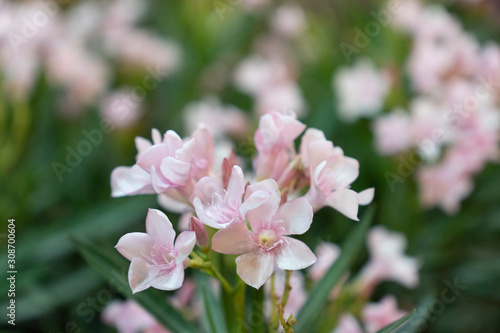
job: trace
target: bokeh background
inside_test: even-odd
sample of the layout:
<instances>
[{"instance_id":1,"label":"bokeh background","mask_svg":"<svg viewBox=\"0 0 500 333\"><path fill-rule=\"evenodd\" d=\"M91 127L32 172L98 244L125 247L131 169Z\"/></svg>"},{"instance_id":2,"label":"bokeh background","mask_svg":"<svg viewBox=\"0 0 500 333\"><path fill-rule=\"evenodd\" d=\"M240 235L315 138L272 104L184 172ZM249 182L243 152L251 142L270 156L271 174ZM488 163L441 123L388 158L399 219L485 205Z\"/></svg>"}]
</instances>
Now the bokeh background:
<instances>
[{"instance_id":1,"label":"bokeh background","mask_svg":"<svg viewBox=\"0 0 500 333\"><path fill-rule=\"evenodd\" d=\"M109 286L78 255L68 239L68 235L77 235L112 249L121 235L142 229L147 209L159 206L154 196L110 198L110 173L116 166L133 164L136 152L134 142L136 136L150 137L151 129L156 127L162 132L171 129L188 136L191 122L203 117L192 108L240 110L230 124L244 119L245 125L227 134L239 154L247 158L252 156L251 134L257 125L258 115L267 105L299 110L299 119L309 126L323 130L329 139L361 163L360 176L353 186L356 191L375 186L376 223L404 233L408 239L408 253L422 260L420 285L413 291L389 281L378 286L374 297L390 292L396 294L402 307L408 310L430 295L438 298L447 281L457 280L468 288L428 323L425 332L500 332L500 166L492 161L474 176L474 189L454 214L422 206L415 175L418 166L412 165L405 179L392 185L386 179L387 172L399 175L402 161L409 159L410 151L392 157L381 155L375 147L372 120L344 121L337 112L339 102L332 85L332 77L340 68L351 65L339 46L344 42L354 44L357 29L374 20L373 12L386 7L384 1L304 1L300 2L232 0L148 1L0 1L0 200L2 224L0 262L6 263L7 218L15 218L18 275L16 296L17 320L14 332L113 332L98 317L108 301ZM380 112L384 113L399 105L406 105L412 93L405 65L412 48L411 35L389 24L381 29L352 59L369 58L378 67L387 69L399 78L392 86ZM260 100L240 86L234 76L242 60L259 53L264 56L273 55L288 68L287 83L293 82L274 100ZM499 9L495 1L478 1L437 2L457 19L479 43L498 42L500 34ZM325 209L316 215L311 230L305 237L310 245L325 239L339 244L354 223L331 209ZM295 9L284 14L280 27L276 10L285 4ZM214 114L215 123L225 123L227 114ZM366 250L357 262L358 269L367 257ZM41 11L46 13L47 21L35 16ZM1 296L1 307L5 309L7 299ZM94 143L86 136L94 132Z\"/></svg>"}]
</instances>

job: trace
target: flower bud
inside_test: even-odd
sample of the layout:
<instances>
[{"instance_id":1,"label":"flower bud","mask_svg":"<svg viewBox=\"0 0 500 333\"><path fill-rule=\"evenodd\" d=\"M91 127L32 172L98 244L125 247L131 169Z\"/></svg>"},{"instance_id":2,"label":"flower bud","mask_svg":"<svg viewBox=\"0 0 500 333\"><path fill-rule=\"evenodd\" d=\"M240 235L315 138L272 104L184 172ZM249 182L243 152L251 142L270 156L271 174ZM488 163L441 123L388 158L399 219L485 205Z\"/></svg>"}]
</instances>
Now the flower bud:
<instances>
[{"instance_id":1,"label":"flower bud","mask_svg":"<svg viewBox=\"0 0 500 333\"><path fill-rule=\"evenodd\" d=\"M200 220L195 217L191 217L190 221L189 222L189 229L190 231L194 231L196 235L196 244L200 247L205 249L208 245L209 241L207 232L204 226Z\"/></svg>"}]
</instances>

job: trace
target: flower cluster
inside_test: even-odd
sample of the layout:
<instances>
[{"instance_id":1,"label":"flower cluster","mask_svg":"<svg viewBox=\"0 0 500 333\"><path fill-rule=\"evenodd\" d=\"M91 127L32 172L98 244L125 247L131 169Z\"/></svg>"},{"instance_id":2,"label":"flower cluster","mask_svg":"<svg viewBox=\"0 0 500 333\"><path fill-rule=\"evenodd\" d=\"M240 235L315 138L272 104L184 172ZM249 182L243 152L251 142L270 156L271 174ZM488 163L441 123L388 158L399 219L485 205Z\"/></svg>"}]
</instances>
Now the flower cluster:
<instances>
[{"instance_id":1,"label":"flower cluster","mask_svg":"<svg viewBox=\"0 0 500 333\"><path fill-rule=\"evenodd\" d=\"M400 154L414 149L410 156L411 170L415 168L420 190L421 201L425 207L438 206L448 213L456 213L461 203L473 190L473 177L483 169L488 162L498 160L500 153L498 144L500 137L500 107L498 78L500 74L500 46L491 42L481 46L474 36L464 31L459 20L439 5L424 5L418 1L401 1L397 0L387 6L401 6L391 22L394 26L405 31L412 39L412 47L406 63L406 69L410 79L412 97L407 105L397 106L390 112L382 115L374 121L375 146L382 155ZM342 69L335 76L336 87L340 94L340 113L344 119L353 120L362 115L371 115L382 109L386 95L387 80L383 74L386 70L378 72L364 60L351 69ZM391 178L391 182L398 183L410 174L403 173ZM403 80L394 76L393 80Z\"/></svg>"},{"instance_id":2,"label":"flower cluster","mask_svg":"<svg viewBox=\"0 0 500 333\"><path fill-rule=\"evenodd\" d=\"M206 255L212 250L221 254L236 255L236 272L245 283L258 289L265 283L277 268L284 270L301 270L316 262L316 257L307 245L291 236L303 234L309 229L313 219L313 212L325 206L330 206L353 220L357 220L358 207L372 201L374 190L370 189L357 193L350 188L359 173L359 164L355 159L345 156L341 148L334 146L318 129L309 129L302 135L299 152L295 148L294 142L307 127L291 115L270 112L262 116L255 137L257 156L254 162L254 172L247 173L247 181L233 153L221 161L215 158L215 145L211 131L201 124L189 138L181 139L174 131L167 131L162 137L159 131L152 130L153 142L140 138L135 139L138 152L134 166L116 168L111 175L112 195L119 196L142 194L158 194L163 207L174 212L183 212L188 219L189 231L182 231L175 241L175 232L167 216L158 210L150 209L146 221L146 233L131 233L122 237L116 246L117 250L130 261L129 284L136 293L149 287L165 290L178 289L182 284L185 267L190 266L208 270L217 275L214 266L193 250L196 243ZM207 230L216 232L210 240Z\"/></svg>"},{"instance_id":3,"label":"flower cluster","mask_svg":"<svg viewBox=\"0 0 500 333\"><path fill-rule=\"evenodd\" d=\"M1 73L10 98L15 101L27 99L35 86L40 70L44 72L50 84L65 91L60 100L61 112L68 114L77 114L89 106L99 106L103 116L119 127L125 127L134 122L142 114L137 102L143 99L141 92L132 92L133 88L124 86L114 91L110 86L115 79L113 75L144 73L143 89L147 89L159 83L167 73L177 68L180 60L178 46L145 29L138 27L138 23L147 10L145 2L134 0L111 1L104 3L86 0L66 6L54 1L39 3L27 1L14 1L0 0L0 61ZM127 73L113 73L107 59L113 60L121 64L120 68L126 68Z\"/></svg>"}]
</instances>

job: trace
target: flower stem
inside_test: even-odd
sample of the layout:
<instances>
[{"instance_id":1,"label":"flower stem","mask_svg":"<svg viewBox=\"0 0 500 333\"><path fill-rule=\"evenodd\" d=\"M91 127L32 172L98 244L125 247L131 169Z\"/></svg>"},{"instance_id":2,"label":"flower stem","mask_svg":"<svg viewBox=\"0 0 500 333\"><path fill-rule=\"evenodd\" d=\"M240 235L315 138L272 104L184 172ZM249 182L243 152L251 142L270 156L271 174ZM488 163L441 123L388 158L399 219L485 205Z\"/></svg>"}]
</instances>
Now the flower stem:
<instances>
[{"instance_id":1,"label":"flower stem","mask_svg":"<svg viewBox=\"0 0 500 333\"><path fill-rule=\"evenodd\" d=\"M286 275L284 292L281 304L282 305L284 309L285 308L288 301L289 295L292 288L290 284L290 280L291 272L290 270L286 270Z\"/></svg>"},{"instance_id":2,"label":"flower stem","mask_svg":"<svg viewBox=\"0 0 500 333\"><path fill-rule=\"evenodd\" d=\"M210 262L210 269L214 275L221 283L226 292L231 293L235 290L234 289L222 275L212 262Z\"/></svg>"},{"instance_id":3,"label":"flower stem","mask_svg":"<svg viewBox=\"0 0 500 333\"><path fill-rule=\"evenodd\" d=\"M277 299L275 292L275 275L274 272L271 276L270 280L271 282L270 293L272 304L271 312L271 316L269 326L269 332L275 332L278 326L279 322L278 314Z\"/></svg>"}]
</instances>

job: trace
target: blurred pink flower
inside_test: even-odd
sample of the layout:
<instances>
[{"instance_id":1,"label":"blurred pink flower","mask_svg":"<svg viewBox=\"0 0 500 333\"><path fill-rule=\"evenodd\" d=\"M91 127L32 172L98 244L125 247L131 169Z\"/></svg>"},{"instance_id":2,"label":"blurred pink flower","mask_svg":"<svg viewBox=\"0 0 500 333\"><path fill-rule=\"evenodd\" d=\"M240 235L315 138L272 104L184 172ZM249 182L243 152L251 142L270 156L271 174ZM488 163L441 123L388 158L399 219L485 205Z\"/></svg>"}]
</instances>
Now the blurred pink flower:
<instances>
[{"instance_id":1,"label":"blurred pink flower","mask_svg":"<svg viewBox=\"0 0 500 333\"><path fill-rule=\"evenodd\" d=\"M294 38L301 34L304 30L306 25L305 14L302 8L295 4L287 4L276 8L270 20L273 31L282 36L286 38Z\"/></svg>"},{"instance_id":2,"label":"blurred pink flower","mask_svg":"<svg viewBox=\"0 0 500 333\"><path fill-rule=\"evenodd\" d=\"M197 217L205 224L215 229L225 228L231 224L244 221L244 217L240 212L240 208L245 190L244 178L242 170L239 166L234 166L226 189L224 188L222 183L218 179L211 177L203 177L195 186L191 200L196 211Z\"/></svg>"},{"instance_id":3,"label":"blurred pink flower","mask_svg":"<svg viewBox=\"0 0 500 333\"><path fill-rule=\"evenodd\" d=\"M191 231L185 231L179 234L174 245L175 232L171 223L166 215L159 210L149 209L146 221L146 233L134 232L122 236L115 247L124 257L131 261L131 263L128 274L129 284L134 294L150 287L162 290L173 290L181 287L184 279L184 261L192 251L195 245L196 239L195 233Z\"/></svg>"},{"instance_id":4,"label":"blurred pink flower","mask_svg":"<svg viewBox=\"0 0 500 333\"><path fill-rule=\"evenodd\" d=\"M316 248L315 253L318 259L316 263L309 268L309 275L312 281L316 281L320 280L328 270L335 261L336 261L340 254L340 248L336 244L328 242L321 242Z\"/></svg>"},{"instance_id":5,"label":"blurred pink flower","mask_svg":"<svg viewBox=\"0 0 500 333\"><path fill-rule=\"evenodd\" d=\"M136 123L140 117L142 112L141 105L133 96L130 88L124 87L112 92L105 97L101 103L100 110L102 118L110 120L113 125L120 128L130 127Z\"/></svg>"},{"instance_id":6,"label":"blurred pink flower","mask_svg":"<svg viewBox=\"0 0 500 333\"><path fill-rule=\"evenodd\" d=\"M363 331L355 317L352 314L348 313L344 313L340 316L337 327L333 331L333 333L363 333Z\"/></svg>"},{"instance_id":7,"label":"blurred pink flower","mask_svg":"<svg viewBox=\"0 0 500 333\"><path fill-rule=\"evenodd\" d=\"M258 289L264 284L275 270L275 265L284 270L297 270L305 268L316 262L316 258L312 251L302 242L286 236L296 234L302 234L308 230L312 221L312 209L305 198L300 198L289 201L280 206L281 197L277 183L271 178L249 186L245 194L245 200L240 210L246 217L253 231L248 230L245 223L233 223L226 228L218 231L212 239L212 249L217 252L227 254L240 255L236 260L238 274L246 284Z\"/></svg>"},{"instance_id":8,"label":"blurred pink flower","mask_svg":"<svg viewBox=\"0 0 500 333\"><path fill-rule=\"evenodd\" d=\"M374 129L375 141L377 149L381 154L391 155L404 152L414 145L411 134L411 125L412 125L410 116L401 109L396 109L396 110L377 119L374 124Z\"/></svg>"},{"instance_id":9,"label":"blurred pink flower","mask_svg":"<svg viewBox=\"0 0 500 333\"><path fill-rule=\"evenodd\" d=\"M338 113L341 119L347 122L352 122L361 117L370 117L382 110L386 96L389 91L391 83L389 76L386 72L377 70L373 62L369 59L363 59L358 61L351 67L343 67L338 70L333 77L332 84L335 90L338 101Z\"/></svg>"},{"instance_id":10,"label":"blurred pink flower","mask_svg":"<svg viewBox=\"0 0 500 333\"><path fill-rule=\"evenodd\" d=\"M388 295L383 298L377 303L369 303L365 305L362 311L362 315L363 321L365 328L368 333L374 333L386 326L397 320L401 318L407 314L407 312L398 309L397 302L396 298L392 295Z\"/></svg>"},{"instance_id":11,"label":"blurred pink flower","mask_svg":"<svg viewBox=\"0 0 500 333\"><path fill-rule=\"evenodd\" d=\"M107 304L102 313L102 321L110 326L116 328L119 333L134 333L138 332L147 333L166 333L170 332L161 326L152 315L132 300L128 300L124 301L113 301Z\"/></svg>"},{"instance_id":12,"label":"blurred pink flower","mask_svg":"<svg viewBox=\"0 0 500 333\"><path fill-rule=\"evenodd\" d=\"M382 281L389 280L396 281L409 288L413 288L417 286L419 279L418 271L420 266L417 259L404 255L404 251L406 247L406 239L404 234L389 231L384 226L374 226L369 233L367 241L370 255L370 260L361 270L359 278L360 282L360 287L363 293L369 295L377 284Z\"/></svg>"}]
</instances>

